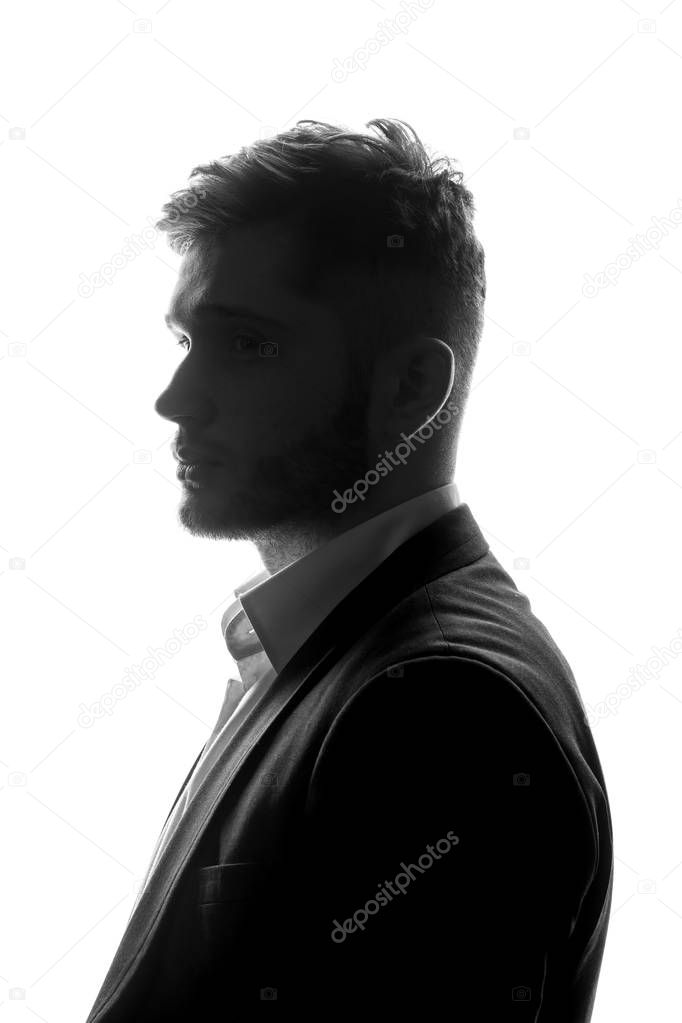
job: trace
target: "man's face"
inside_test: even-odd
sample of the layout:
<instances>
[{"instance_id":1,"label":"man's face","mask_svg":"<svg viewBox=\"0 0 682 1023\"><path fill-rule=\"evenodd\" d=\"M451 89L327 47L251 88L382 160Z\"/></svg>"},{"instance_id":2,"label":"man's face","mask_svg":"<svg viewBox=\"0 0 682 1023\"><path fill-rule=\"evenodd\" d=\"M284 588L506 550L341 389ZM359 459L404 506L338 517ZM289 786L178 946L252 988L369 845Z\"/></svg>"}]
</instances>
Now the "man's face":
<instances>
[{"instance_id":1,"label":"man's face","mask_svg":"<svg viewBox=\"0 0 682 1023\"><path fill-rule=\"evenodd\" d=\"M154 404L158 414L178 424L177 442L219 463L208 468L195 487L183 481L183 502L178 513L181 524L195 535L231 539L254 539L282 528L314 526L339 520L330 507L335 491L349 487L368 470L365 394L350 359L349 342L332 310L304 300L287 287L288 275L296 271L297 252L295 237L270 224L238 226L216 246L194 246L183 261L168 312L169 325L178 339L186 338L185 353L170 383ZM208 303L240 308L236 315L193 308Z\"/></svg>"}]
</instances>

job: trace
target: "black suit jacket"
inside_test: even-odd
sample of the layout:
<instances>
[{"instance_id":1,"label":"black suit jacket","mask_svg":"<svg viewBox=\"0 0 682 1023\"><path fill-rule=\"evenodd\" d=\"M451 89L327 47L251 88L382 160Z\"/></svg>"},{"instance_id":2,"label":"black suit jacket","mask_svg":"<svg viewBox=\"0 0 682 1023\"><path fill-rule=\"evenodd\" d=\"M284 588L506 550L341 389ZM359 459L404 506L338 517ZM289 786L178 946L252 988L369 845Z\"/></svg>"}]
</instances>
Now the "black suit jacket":
<instances>
[{"instance_id":1,"label":"black suit jacket","mask_svg":"<svg viewBox=\"0 0 682 1023\"><path fill-rule=\"evenodd\" d=\"M324 1020L369 1011L420 1019L430 1010L447 1011L449 1019L581 1023L590 1020L606 936L612 889L612 827L602 770L571 669L524 596L490 550L467 504L462 504L405 542L336 608L279 674L271 690L260 697L196 796L134 912L87 1023L202 1021L270 1018Z\"/></svg>"}]
</instances>

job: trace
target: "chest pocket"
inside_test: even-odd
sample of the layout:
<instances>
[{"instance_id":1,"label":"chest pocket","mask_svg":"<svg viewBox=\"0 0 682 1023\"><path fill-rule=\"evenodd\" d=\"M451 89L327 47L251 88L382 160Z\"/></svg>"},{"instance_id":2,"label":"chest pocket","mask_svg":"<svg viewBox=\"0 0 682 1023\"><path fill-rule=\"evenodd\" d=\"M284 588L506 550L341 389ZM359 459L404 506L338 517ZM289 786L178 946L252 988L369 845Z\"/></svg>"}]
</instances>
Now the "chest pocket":
<instances>
[{"instance_id":1,"label":"chest pocket","mask_svg":"<svg viewBox=\"0 0 682 1023\"><path fill-rule=\"evenodd\" d=\"M198 903L200 907L218 903L233 903L257 893L259 880L262 880L262 867L257 861L244 861L246 862L222 863L200 868L198 872Z\"/></svg>"},{"instance_id":2,"label":"chest pocket","mask_svg":"<svg viewBox=\"0 0 682 1023\"><path fill-rule=\"evenodd\" d=\"M222 963L229 964L229 956L237 947L243 955L249 947L257 908L261 901L264 872L261 864L255 861L209 865L198 870L198 889L197 898L198 930L201 947L201 958L204 964L214 968Z\"/></svg>"}]
</instances>

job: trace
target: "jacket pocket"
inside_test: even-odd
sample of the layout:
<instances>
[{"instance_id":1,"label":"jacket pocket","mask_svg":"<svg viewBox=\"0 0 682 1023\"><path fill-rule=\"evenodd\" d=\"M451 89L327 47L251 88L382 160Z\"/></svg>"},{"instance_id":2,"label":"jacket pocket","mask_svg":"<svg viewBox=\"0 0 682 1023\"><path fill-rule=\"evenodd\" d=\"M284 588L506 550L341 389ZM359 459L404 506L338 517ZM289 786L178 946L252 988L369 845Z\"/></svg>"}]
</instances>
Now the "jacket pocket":
<instances>
[{"instance_id":1,"label":"jacket pocket","mask_svg":"<svg viewBox=\"0 0 682 1023\"><path fill-rule=\"evenodd\" d=\"M248 961L258 909L261 904L260 896L263 871L259 863L253 861L212 865L198 869L198 888L196 908L199 944L199 960L203 967L218 977L231 970L234 983L234 965L244 960Z\"/></svg>"},{"instance_id":2,"label":"jacket pocket","mask_svg":"<svg viewBox=\"0 0 682 1023\"><path fill-rule=\"evenodd\" d=\"M198 872L198 903L200 907L218 903L232 903L257 894L259 882L262 878L262 867L257 861L246 861L244 862L222 863L200 868Z\"/></svg>"}]
</instances>

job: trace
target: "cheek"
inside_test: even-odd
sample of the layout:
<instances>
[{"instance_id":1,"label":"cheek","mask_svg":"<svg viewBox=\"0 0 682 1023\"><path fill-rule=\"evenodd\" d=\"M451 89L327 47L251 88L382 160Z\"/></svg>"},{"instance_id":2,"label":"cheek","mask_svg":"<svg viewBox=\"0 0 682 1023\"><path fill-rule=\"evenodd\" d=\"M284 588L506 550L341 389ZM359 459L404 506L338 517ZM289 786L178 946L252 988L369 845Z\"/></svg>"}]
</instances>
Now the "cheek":
<instances>
[{"instance_id":1,"label":"cheek","mask_svg":"<svg viewBox=\"0 0 682 1023\"><path fill-rule=\"evenodd\" d=\"M321 421L327 421L333 413L347 402L351 383L348 366L330 353L322 360L302 374L302 380L299 384L299 393L305 394L305 403L308 410L308 418L315 416Z\"/></svg>"},{"instance_id":2,"label":"cheek","mask_svg":"<svg viewBox=\"0 0 682 1023\"><path fill-rule=\"evenodd\" d=\"M281 382L275 387L248 389L244 387L224 409L223 416L227 431L256 453L273 453L282 448L289 438L296 438L310 428L311 416L316 417L316 413L310 409L310 394L300 387L290 388Z\"/></svg>"},{"instance_id":3,"label":"cheek","mask_svg":"<svg viewBox=\"0 0 682 1023\"><path fill-rule=\"evenodd\" d=\"M243 375L237 380L234 375L220 388L222 416L228 434L258 452L275 452L281 448L286 438L294 439L307 433L318 424L322 426L334 415L344 399L348 385L348 370L329 356L297 364L288 371L282 365L277 373Z\"/></svg>"}]
</instances>

